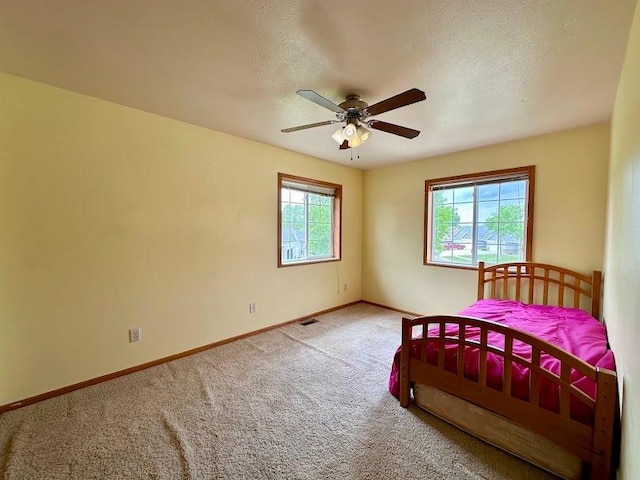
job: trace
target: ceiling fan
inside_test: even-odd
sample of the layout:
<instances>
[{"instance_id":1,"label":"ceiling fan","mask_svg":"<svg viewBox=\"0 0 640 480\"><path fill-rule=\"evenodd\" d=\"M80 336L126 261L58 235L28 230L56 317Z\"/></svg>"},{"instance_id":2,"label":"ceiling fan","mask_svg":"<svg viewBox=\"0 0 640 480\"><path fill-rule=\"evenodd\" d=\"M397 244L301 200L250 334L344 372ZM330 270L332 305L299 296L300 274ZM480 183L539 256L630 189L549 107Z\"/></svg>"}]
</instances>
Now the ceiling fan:
<instances>
[{"instance_id":1,"label":"ceiling fan","mask_svg":"<svg viewBox=\"0 0 640 480\"><path fill-rule=\"evenodd\" d=\"M412 139L419 135L420 131L370 118L369 117L425 100L426 96L424 92L416 88L404 92L376 103L370 106L357 95L353 94L347 95L345 100L338 105L312 90L297 90L297 94L335 113L336 119L283 129L280 131L287 133L322 126L339 123L345 124L331 136L340 145L339 149L345 149L358 147L368 139L371 133L363 126Z\"/></svg>"}]
</instances>

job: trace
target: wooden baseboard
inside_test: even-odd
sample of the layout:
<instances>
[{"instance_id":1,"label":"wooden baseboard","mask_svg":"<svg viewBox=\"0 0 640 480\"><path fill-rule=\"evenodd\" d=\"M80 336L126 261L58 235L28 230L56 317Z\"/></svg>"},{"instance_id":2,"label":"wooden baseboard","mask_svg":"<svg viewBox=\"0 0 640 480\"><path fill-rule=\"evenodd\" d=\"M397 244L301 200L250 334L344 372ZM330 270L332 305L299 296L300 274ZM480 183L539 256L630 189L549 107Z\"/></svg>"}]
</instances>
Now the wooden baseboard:
<instances>
[{"instance_id":1,"label":"wooden baseboard","mask_svg":"<svg viewBox=\"0 0 640 480\"><path fill-rule=\"evenodd\" d=\"M0 414L29 405L74 391L83 388L94 385L119 377L198 353L226 344L242 339L253 336L316 316L324 314L354 305L363 302L360 300L352 302L320 311L301 317L240 335L202 346L135 366L64 387L38 395L4 405L0 405Z\"/></svg>"},{"instance_id":2,"label":"wooden baseboard","mask_svg":"<svg viewBox=\"0 0 640 480\"><path fill-rule=\"evenodd\" d=\"M394 307L381 304L365 300L361 300L361 303L364 303L382 308L383 308L396 311L402 313L415 317L420 317L425 315L423 314L417 313L404 310Z\"/></svg>"}]
</instances>

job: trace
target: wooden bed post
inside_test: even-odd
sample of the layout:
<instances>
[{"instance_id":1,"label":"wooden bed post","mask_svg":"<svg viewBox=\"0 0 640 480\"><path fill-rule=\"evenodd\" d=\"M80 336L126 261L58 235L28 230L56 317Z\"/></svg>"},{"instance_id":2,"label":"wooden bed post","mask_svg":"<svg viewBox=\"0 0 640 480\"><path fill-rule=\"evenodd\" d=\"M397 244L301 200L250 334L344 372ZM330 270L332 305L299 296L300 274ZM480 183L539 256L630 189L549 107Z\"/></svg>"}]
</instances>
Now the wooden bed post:
<instances>
[{"instance_id":1,"label":"wooden bed post","mask_svg":"<svg viewBox=\"0 0 640 480\"><path fill-rule=\"evenodd\" d=\"M616 404L617 402L617 381L615 372L605 369L597 368L597 375L596 379L597 385L596 402L594 414L594 421L592 447L591 476L591 480L608 479L612 478L612 453L614 436Z\"/></svg>"},{"instance_id":2,"label":"wooden bed post","mask_svg":"<svg viewBox=\"0 0 640 480\"><path fill-rule=\"evenodd\" d=\"M477 300L480 300L484 298L484 279L485 275L484 272L485 264L482 260L478 264L478 292Z\"/></svg>"},{"instance_id":3,"label":"wooden bed post","mask_svg":"<svg viewBox=\"0 0 640 480\"><path fill-rule=\"evenodd\" d=\"M411 345L412 331L411 319L404 317L402 319L402 338L400 358L400 405L405 408L409 406L410 399L409 369Z\"/></svg>"},{"instance_id":4,"label":"wooden bed post","mask_svg":"<svg viewBox=\"0 0 640 480\"><path fill-rule=\"evenodd\" d=\"M592 280L591 305L591 314L595 319L601 320L600 304L601 300L602 290L601 292L602 278L602 272L597 270L593 271Z\"/></svg>"}]
</instances>

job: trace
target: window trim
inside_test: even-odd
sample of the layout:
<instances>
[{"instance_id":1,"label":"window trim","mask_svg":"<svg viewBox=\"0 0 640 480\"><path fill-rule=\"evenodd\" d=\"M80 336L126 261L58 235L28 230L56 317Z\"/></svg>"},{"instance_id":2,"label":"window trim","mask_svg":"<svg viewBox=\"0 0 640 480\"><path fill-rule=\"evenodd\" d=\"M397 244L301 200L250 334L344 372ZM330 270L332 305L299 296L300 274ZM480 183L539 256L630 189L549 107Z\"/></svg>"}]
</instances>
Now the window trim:
<instances>
[{"instance_id":1,"label":"window trim","mask_svg":"<svg viewBox=\"0 0 640 480\"><path fill-rule=\"evenodd\" d=\"M431 223L432 199L430 192L433 185L450 185L475 183L472 181L484 182L521 175L526 175L528 179L528 184L525 229L525 256L524 261L532 261L533 239L533 225L535 178L535 165L483 172L425 180L424 217L423 260L423 265L470 270L478 270L477 265L464 265L440 263L431 261L430 256L432 239L430 234L432 229ZM478 204L474 201L474 210Z\"/></svg>"},{"instance_id":2,"label":"window trim","mask_svg":"<svg viewBox=\"0 0 640 480\"><path fill-rule=\"evenodd\" d=\"M278 268L288 267L302 265L341 261L342 220L342 185L332 183L278 172L277 215L277 251L278 259L277 264ZM334 190L333 213L333 256L329 258L315 259L282 263L282 188L285 181L304 184L314 187L328 188Z\"/></svg>"}]
</instances>

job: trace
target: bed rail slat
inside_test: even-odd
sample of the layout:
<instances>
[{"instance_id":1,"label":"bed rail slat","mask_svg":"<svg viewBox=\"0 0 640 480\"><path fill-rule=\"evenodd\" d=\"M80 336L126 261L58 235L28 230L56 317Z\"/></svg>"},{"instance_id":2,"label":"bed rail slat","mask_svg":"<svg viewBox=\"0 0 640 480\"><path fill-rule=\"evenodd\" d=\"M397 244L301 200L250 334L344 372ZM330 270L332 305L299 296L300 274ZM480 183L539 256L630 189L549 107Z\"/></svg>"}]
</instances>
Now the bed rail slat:
<instances>
[{"instance_id":1,"label":"bed rail slat","mask_svg":"<svg viewBox=\"0 0 640 480\"><path fill-rule=\"evenodd\" d=\"M502 297L503 299L507 299L509 298L508 293L508 286L509 272L508 268L504 268L503 270L502 268Z\"/></svg>"},{"instance_id":2,"label":"bed rail slat","mask_svg":"<svg viewBox=\"0 0 640 480\"><path fill-rule=\"evenodd\" d=\"M481 386L486 386L487 374L487 348L488 332L486 328L481 328L480 344L479 367L479 382Z\"/></svg>"},{"instance_id":3,"label":"bed rail slat","mask_svg":"<svg viewBox=\"0 0 640 480\"><path fill-rule=\"evenodd\" d=\"M521 265L517 265L516 268L516 286L515 299L516 301L520 301L521 295Z\"/></svg>"},{"instance_id":4,"label":"bed rail slat","mask_svg":"<svg viewBox=\"0 0 640 480\"><path fill-rule=\"evenodd\" d=\"M493 269L491 273L491 294L490 298L496 298L496 282L497 270Z\"/></svg>"},{"instance_id":5,"label":"bed rail slat","mask_svg":"<svg viewBox=\"0 0 640 480\"><path fill-rule=\"evenodd\" d=\"M570 415L570 392L568 388L564 385L560 385L560 413L562 416L569 417ZM570 379L571 367L565 362L561 360L561 380L565 383L570 385Z\"/></svg>"},{"instance_id":6,"label":"bed rail slat","mask_svg":"<svg viewBox=\"0 0 640 480\"><path fill-rule=\"evenodd\" d=\"M530 368L530 391L529 400L533 405L538 406L539 404L539 381L540 377L538 371L534 368ZM540 367L540 362L541 350L535 347L532 347L532 357L531 361L532 365Z\"/></svg>"},{"instance_id":7,"label":"bed rail slat","mask_svg":"<svg viewBox=\"0 0 640 480\"><path fill-rule=\"evenodd\" d=\"M428 347L427 349L427 342L425 341L421 343L420 351L420 355L421 361L425 362L426 360ZM425 340L428 336L428 323L424 323L423 325L422 323L422 329L421 338Z\"/></svg>"},{"instance_id":8,"label":"bed rail slat","mask_svg":"<svg viewBox=\"0 0 640 480\"><path fill-rule=\"evenodd\" d=\"M466 329L465 325L459 325L458 335L458 339L457 364L457 373L459 377L464 377L464 363L465 349L466 351L465 344L465 333Z\"/></svg>"},{"instance_id":9,"label":"bed rail slat","mask_svg":"<svg viewBox=\"0 0 640 480\"><path fill-rule=\"evenodd\" d=\"M591 311L591 315L595 318L600 320L600 303L602 291L601 292L602 276L602 271L594 271L592 277Z\"/></svg>"},{"instance_id":10,"label":"bed rail slat","mask_svg":"<svg viewBox=\"0 0 640 480\"><path fill-rule=\"evenodd\" d=\"M560 272L559 277L559 284L558 288L557 305L560 306L564 306L564 296L565 278L565 274L564 272Z\"/></svg>"},{"instance_id":11,"label":"bed rail slat","mask_svg":"<svg viewBox=\"0 0 640 480\"><path fill-rule=\"evenodd\" d=\"M580 278L576 277L574 277L574 289L573 304L573 308L574 308L578 309L580 305Z\"/></svg>"},{"instance_id":12,"label":"bed rail slat","mask_svg":"<svg viewBox=\"0 0 640 480\"><path fill-rule=\"evenodd\" d=\"M534 265L530 269L529 275L528 296L528 302L529 304L533 303L534 294L535 278L535 273L536 269Z\"/></svg>"},{"instance_id":13,"label":"bed rail slat","mask_svg":"<svg viewBox=\"0 0 640 480\"><path fill-rule=\"evenodd\" d=\"M548 305L549 303L549 269L545 267L544 271L543 288L543 305Z\"/></svg>"},{"instance_id":14,"label":"bed rail slat","mask_svg":"<svg viewBox=\"0 0 640 480\"><path fill-rule=\"evenodd\" d=\"M513 338L513 337L505 333L505 339L504 358L503 381L503 392L508 395L511 395L512 369Z\"/></svg>"},{"instance_id":15,"label":"bed rail slat","mask_svg":"<svg viewBox=\"0 0 640 480\"><path fill-rule=\"evenodd\" d=\"M480 300L484 298L485 282L485 272L484 274L485 265L482 261L478 263L478 279L479 279L477 287L477 300Z\"/></svg>"}]
</instances>

